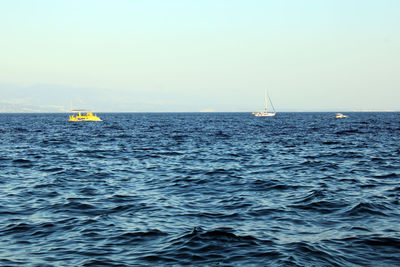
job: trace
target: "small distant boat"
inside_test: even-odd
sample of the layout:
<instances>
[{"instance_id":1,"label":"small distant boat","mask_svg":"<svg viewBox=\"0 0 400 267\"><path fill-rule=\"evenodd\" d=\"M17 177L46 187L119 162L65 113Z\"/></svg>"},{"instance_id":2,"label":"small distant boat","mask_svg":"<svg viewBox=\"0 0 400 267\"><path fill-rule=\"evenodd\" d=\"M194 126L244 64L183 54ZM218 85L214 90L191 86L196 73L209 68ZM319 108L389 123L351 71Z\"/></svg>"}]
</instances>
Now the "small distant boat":
<instances>
[{"instance_id":1,"label":"small distant boat","mask_svg":"<svg viewBox=\"0 0 400 267\"><path fill-rule=\"evenodd\" d=\"M336 119L345 118L349 117L348 116L341 113L336 113L335 116Z\"/></svg>"},{"instance_id":2,"label":"small distant boat","mask_svg":"<svg viewBox=\"0 0 400 267\"><path fill-rule=\"evenodd\" d=\"M271 100L268 95L267 91L265 91L265 110L263 111L257 112L253 112L252 114L257 117L272 117L276 115L276 112L273 105ZM271 105L273 112L268 112L268 99L271 104Z\"/></svg>"},{"instance_id":3,"label":"small distant boat","mask_svg":"<svg viewBox=\"0 0 400 267\"><path fill-rule=\"evenodd\" d=\"M78 113L75 115L70 115L68 121L102 121L101 119L90 111L80 110L73 110L73 112ZM84 114L85 113L87 114Z\"/></svg>"}]
</instances>

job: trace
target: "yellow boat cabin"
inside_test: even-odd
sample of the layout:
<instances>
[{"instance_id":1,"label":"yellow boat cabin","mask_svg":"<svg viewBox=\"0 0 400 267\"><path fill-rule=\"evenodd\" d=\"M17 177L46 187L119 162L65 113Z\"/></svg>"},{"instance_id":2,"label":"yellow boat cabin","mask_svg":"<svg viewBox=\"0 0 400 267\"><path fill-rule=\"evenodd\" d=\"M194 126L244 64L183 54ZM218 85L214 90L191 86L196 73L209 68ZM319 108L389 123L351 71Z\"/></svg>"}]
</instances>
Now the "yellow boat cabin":
<instances>
[{"instance_id":1,"label":"yellow boat cabin","mask_svg":"<svg viewBox=\"0 0 400 267\"><path fill-rule=\"evenodd\" d=\"M77 113L76 115L70 115L68 121L102 121L101 119L90 111L75 110L73 111ZM87 112L86 113L86 114L83 113Z\"/></svg>"}]
</instances>

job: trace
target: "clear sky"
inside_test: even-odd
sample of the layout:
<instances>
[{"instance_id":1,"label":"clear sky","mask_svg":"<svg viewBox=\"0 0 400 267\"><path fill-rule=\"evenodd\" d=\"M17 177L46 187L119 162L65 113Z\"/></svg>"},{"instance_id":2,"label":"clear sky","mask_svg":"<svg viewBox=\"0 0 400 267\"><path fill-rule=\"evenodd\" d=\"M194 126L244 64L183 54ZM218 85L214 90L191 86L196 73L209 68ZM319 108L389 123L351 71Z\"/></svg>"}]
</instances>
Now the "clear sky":
<instances>
[{"instance_id":1,"label":"clear sky","mask_svg":"<svg viewBox=\"0 0 400 267\"><path fill-rule=\"evenodd\" d=\"M83 0L1 0L0 8L0 111L65 111L71 107L91 108L97 111L254 111L264 108L264 89L268 90L277 111L400 110L400 0L294 0L290 1L246 0L120 0L111 1Z\"/></svg>"}]
</instances>

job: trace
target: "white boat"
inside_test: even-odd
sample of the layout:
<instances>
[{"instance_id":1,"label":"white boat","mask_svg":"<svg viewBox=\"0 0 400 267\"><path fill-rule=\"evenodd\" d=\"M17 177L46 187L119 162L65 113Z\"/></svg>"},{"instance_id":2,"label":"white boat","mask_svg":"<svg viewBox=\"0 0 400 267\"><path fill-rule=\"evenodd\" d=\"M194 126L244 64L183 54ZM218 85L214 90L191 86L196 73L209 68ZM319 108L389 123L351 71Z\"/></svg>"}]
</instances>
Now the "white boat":
<instances>
[{"instance_id":1,"label":"white boat","mask_svg":"<svg viewBox=\"0 0 400 267\"><path fill-rule=\"evenodd\" d=\"M272 102L267 93L267 91L265 91L265 109L264 111L254 112L252 114L257 117L272 117L276 115L276 113L273 105ZM271 105L273 112L268 112L268 99L271 104Z\"/></svg>"},{"instance_id":2,"label":"white boat","mask_svg":"<svg viewBox=\"0 0 400 267\"><path fill-rule=\"evenodd\" d=\"M348 116L341 113L336 113L335 116L336 119L345 118L349 117Z\"/></svg>"}]
</instances>

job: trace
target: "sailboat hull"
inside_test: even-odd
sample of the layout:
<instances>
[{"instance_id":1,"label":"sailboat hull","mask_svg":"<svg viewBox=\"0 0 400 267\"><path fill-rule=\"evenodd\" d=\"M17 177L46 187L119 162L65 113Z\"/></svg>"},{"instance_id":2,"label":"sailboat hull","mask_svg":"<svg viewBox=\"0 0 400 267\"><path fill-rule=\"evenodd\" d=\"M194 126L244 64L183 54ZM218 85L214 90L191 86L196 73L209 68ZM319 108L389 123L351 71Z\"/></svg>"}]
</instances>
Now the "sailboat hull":
<instances>
[{"instance_id":1,"label":"sailboat hull","mask_svg":"<svg viewBox=\"0 0 400 267\"><path fill-rule=\"evenodd\" d=\"M276 113L264 112L254 112L253 115L257 117L272 117L276 115Z\"/></svg>"}]
</instances>

